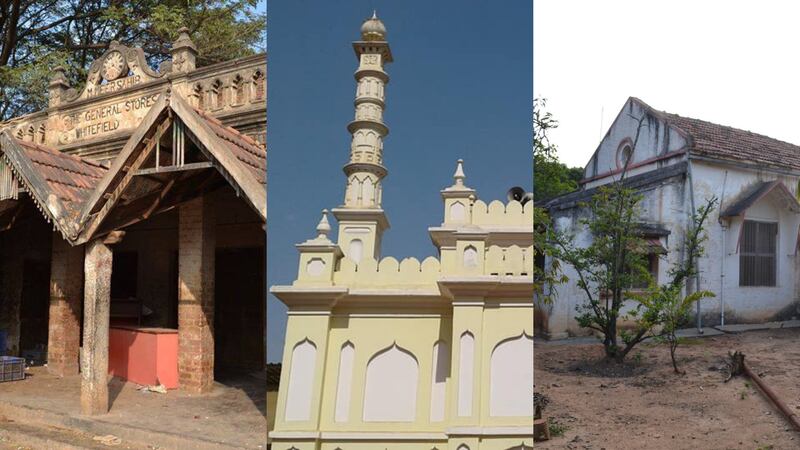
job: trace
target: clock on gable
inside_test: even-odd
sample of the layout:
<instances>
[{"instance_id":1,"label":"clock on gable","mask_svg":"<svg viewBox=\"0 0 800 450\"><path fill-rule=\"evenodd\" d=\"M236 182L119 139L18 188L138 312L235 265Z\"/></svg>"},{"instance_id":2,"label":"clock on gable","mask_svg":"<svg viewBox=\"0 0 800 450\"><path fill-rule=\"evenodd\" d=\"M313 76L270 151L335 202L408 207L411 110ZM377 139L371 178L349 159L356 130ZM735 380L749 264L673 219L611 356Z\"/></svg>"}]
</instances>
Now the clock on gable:
<instances>
[{"instance_id":1,"label":"clock on gable","mask_svg":"<svg viewBox=\"0 0 800 450\"><path fill-rule=\"evenodd\" d=\"M103 78L109 81L112 81L124 75L127 75L128 70L127 63L121 52L117 51L112 51L104 58L102 69L102 74Z\"/></svg>"}]
</instances>

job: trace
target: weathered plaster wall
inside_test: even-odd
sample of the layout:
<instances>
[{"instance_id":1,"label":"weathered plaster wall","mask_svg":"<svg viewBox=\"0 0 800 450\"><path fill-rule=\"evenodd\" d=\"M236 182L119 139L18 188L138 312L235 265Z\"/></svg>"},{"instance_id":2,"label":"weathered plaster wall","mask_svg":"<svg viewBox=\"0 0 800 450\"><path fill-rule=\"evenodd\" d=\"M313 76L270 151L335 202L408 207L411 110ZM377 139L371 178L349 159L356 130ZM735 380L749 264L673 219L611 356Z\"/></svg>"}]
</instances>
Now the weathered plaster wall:
<instances>
[{"instance_id":1,"label":"weathered plaster wall","mask_svg":"<svg viewBox=\"0 0 800 450\"><path fill-rule=\"evenodd\" d=\"M725 323L755 323L776 320L783 320L800 315L797 290L798 259L795 251L800 223L800 215L787 210L768 196L747 210L746 217L755 220L775 221L779 223L777 258L777 287L739 287L739 256L737 243L743 219L739 217L721 221L719 215L755 183L780 180L797 196L798 176L777 174L768 171L697 161L692 161L695 207L699 208L712 195L723 202L711 215L706 225L708 239L705 244L706 254L699 262L699 289L713 291L717 297L701 300L700 308L704 326L720 325L723 300L725 311ZM688 180L684 183L682 178L643 191L642 216L645 221L656 223L672 232L660 242L670 251L659 263L659 280L665 280L671 264L683 257L681 253L683 235L691 213L691 200ZM543 333L552 338L561 338L571 335L588 334L575 322L575 307L587 298L573 281L556 288L558 295L554 305L540 305L547 324ZM591 234L577 222L588 213L576 208L557 212L554 216L557 229L571 231L580 245L589 245ZM574 280L576 276L574 269L564 265L565 275Z\"/></svg>"},{"instance_id":2,"label":"weathered plaster wall","mask_svg":"<svg viewBox=\"0 0 800 450\"><path fill-rule=\"evenodd\" d=\"M589 179L596 177L602 177L595 180L587 182L585 186L589 188L609 182L604 176L619 178L619 171L623 166L619 151L625 142L632 145L636 138L637 127L641 129L639 138L629 164L628 176L644 173L658 167L676 162L676 158L658 162L646 163L647 161L684 149L687 145L686 138L672 127L668 127L663 120L652 115L644 119L640 128L639 121L646 111L637 101L629 100L611 126L584 170L584 178Z\"/></svg>"},{"instance_id":3,"label":"weathered plaster wall","mask_svg":"<svg viewBox=\"0 0 800 450\"><path fill-rule=\"evenodd\" d=\"M747 211L746 217L753 220L778 221L777 276L777 287L739 287L739 254L737 250L737 243L743 219L739 218L721 222L717 220L719 210L713 214L708 227L707 256L700 261L701 276L700 287L715 292L717 298L702 300L701 309L706 325L717 325L721 322L720 312L723 299L725 304L725 323L753 323L790 318L799 315L796 290L798 261L796 253L800 216L785 209L768 196ZM796 195L797 184L800 177L734 167L723 167L701 162L693 162L696 201L699 206L708 196L713 195L722 200L721 210L725 210L732 202L738 199L738 194L754 183L777 180L781 181ZM723 231L723 225L727 226L727 231Z\"/></svg>"},{"instance_id":4,"label":"weathered plaster wall","mask_svg":"<svg viewBox=\"0 0 800 450\"><path fill-rule=\"evenodd\" d=\"M683 177L675 177L667 182L649 187L642 191L641 212L642 222L656 224L671 231L671 234L660 239L662 245L670 251L659 262L658 280L665 280L671 263L681 257L682 234L680 230L684 229L689 212L686 210L688 193ZM565 263L562 267L565 274L571 281L554 288L556 299L551 305L538 305L546 319L546 329L543 334L553 339L564 338L570 335L586 335L588 331L579 327L575 319L577 306L587 302L587 296L577 285L574 280L578 279L577 272L570 266ZM553 219L558 230L574 236L573 242L580 246L588 246L592 240L592 235L582 221L589 219L588 209L572 208L555 213ZM634 303L627 303L621 312L626 313Z\"/></svg>"}]
</instances>

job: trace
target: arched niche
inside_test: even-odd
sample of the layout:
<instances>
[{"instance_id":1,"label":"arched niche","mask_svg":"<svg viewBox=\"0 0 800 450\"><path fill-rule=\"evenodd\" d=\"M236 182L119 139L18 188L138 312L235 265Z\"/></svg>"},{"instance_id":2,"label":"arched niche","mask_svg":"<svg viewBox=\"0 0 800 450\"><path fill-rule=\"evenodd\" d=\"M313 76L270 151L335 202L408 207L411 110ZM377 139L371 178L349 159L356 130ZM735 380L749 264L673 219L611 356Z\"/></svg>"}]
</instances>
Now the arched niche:
<instances>
[{"instance_id":1,"label":"arched niche","mask_svg":"<svg viewBox=\"0 0 800 450\"><path fill-rule=\"evenodd\" d=\"M466 331L460 336L459 353L459 370L458 393L458 415L462 417L472 416L473 388L475 367L474 352L475 341L474 336L470 331Z\"/></svg>"},{"instance_id":2,"label":"arched niche","mask_svg":"<svg viewBox=\"0 0 800 450\"><path fill-rule=\"evenodd\" d=\"M317 349L315 344L306 338L294 346L292 352L287 393L285 412L285 421L304 421L310 419L311 407L316 360L316 355Z\"/></svg>"},{"instance_id":3,"label":"arched niche","mask_svg":"<svg viewBox=\"0 0 800 450\"><path fill-rule=\"evenodd\" d=\"M533 404L530 400L533 396L533 338L524 333L519 335L499 342L492 351L490 363L490 417L525 417L533 415Z\"/></svg>"},{"instance_id":4,"label":"arched niche","mask_svg":"<svg viewBox=\"0 0 800 450\"><path fill-rule=\"evenodd\" d=\"M337 379L337 390L335 410L335 422L347 422L349 418L349 414L352 386L353 364L355 355L355 350L354 346L351 342L347 341L341 347L339 363L339 371Z\"/></svg>"},{"instance_id":5,"label":"arched niche","mask_svg":"<svg viewBox=\"0 0 800 450\"><path fill-rule=\"evenodd\" d=\"M364 400L363 418L364 422L414 422L416 415L416 407L419 365L417 360L412 353L395 344L375 354L367 364Z\"/></svg>"}]
</instances>

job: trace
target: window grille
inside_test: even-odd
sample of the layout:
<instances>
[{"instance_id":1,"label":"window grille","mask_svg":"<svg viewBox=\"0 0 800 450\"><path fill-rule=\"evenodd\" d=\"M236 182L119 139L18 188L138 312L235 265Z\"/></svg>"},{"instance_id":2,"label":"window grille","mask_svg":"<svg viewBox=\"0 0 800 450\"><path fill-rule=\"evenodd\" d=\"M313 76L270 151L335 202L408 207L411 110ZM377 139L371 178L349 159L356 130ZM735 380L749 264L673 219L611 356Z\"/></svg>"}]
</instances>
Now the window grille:
<instances>
[{"instance_id":1,"label":"window grille","mask_svg":"<svg viewBox=\"0 0 800 450\"><path fill-rule=\"evenodd\" d=\"M740 248L739 286L776 286L777 223L763 222L745 220L743 226Z\"/></svg>"}]
</instances>

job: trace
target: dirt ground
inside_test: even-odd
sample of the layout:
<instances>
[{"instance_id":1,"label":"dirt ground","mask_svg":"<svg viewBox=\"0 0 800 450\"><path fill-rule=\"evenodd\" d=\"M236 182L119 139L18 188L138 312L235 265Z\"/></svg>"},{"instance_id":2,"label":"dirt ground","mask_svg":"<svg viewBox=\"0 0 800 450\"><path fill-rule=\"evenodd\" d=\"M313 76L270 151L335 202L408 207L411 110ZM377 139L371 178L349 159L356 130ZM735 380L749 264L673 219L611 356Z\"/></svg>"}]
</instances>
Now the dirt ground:
<instances>
[{"instance_id":1,"label":"dirt ground","mask_svg":"<svg viewBox=\"0 0 800 450\"><path fill-rule=\"evenodd\" d=\"M109 383L111 403L109 413L92 419L122 427L128 427L228 444L240 448L264 448L266 437L266 380L258 374L243 374L231 376L215 384L212 393L201 395L192 395L176 390L171 390L166 394L138 391L137 385L114 378ZM34 367L26 370L26 380L0 383L0 402L29 408L32 415L37 411L49 411L80 418L80 376L60 378L49 374L45 367ZM6 417L23 425L26 420L15 417ZM0 450L5 445L0 438ZM0 431L4 428L0 422Z\"/></svg>"},{"instance_id":2,"label":"dirt ground","mask_svg":"<svg viewBox=\"0 0 800 450\"><path fill-rule=\"evenodd\" d=\"M741 350L750 366L794 410L800 414L800 328L758 331L690 339L678 349L681 367L686 375L673 374L667 346L648 343L635 348L625 366L604 362L601 343L564 343L535 340L535 391L546 395L550 401L544 413L564 433L546 442L536 443L536 449L605 449L609 450L646 449L800 449L800 436L768 401L755 385L744 378L735 378L724 384L725 375L719 370L729 350Z\"/></svg>"}]
</instances>

